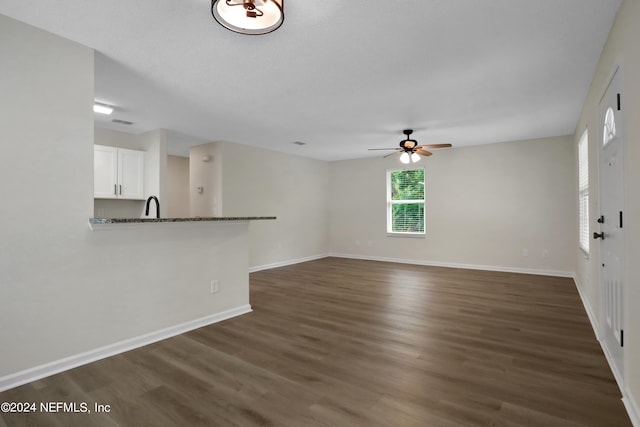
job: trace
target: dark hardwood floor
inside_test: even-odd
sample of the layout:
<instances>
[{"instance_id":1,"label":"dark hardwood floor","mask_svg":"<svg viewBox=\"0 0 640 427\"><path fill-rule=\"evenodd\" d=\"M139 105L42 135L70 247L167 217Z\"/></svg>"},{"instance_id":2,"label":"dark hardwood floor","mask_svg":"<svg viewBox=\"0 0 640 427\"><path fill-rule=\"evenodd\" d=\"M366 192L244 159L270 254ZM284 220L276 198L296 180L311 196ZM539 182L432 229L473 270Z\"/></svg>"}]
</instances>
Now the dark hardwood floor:
<instances>
[{"instance_id":1,"label":"dark hardwood floor","mask_svg":"<svg viewBox=\"0 0 640 427\"><path fill-rule=\"evenodd\" d=\"M251 274L251 302L254 312L0 393L0 402L87 402L92 414L66 413L1 414L0 426L324 426L413 426L420 427L493 426L614 427L631 425L620 398L620 393L589 323L572 279L330 258ZM109 413L94 413L94 403L111 405Z\"/></svg>"}]
</instances>

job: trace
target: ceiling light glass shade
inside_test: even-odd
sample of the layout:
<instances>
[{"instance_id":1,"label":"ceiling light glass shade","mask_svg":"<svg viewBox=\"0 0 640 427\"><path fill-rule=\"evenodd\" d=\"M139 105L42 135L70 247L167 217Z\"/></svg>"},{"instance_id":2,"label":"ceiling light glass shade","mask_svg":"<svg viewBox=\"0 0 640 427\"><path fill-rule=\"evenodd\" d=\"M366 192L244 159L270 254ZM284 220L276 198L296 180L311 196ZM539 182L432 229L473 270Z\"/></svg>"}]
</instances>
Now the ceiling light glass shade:
<instances>
[{"instance_id":1,"label":"ceiling light glass shade","mask_svg":"<svg viewBox=\"0 0 640 427\"><path fill-rule=\"evenodd\" d=\"M250 34L254 35L265 34L274 31L281 26L284 20L283 3L284 0L212 0L211 12L216 21L226 28L232 31L244 34Z\"/></svg>"},{"instance_id":2,"label":"ceiling light glass shade","mask_svg":"<svg viewBox=\"0 0 640 427\"><path fill-rule=\"evenodd\" d=\"M94 103L93 110L94 112L102 114L110 115L113 111L113 107L107 105L96 103Z\"/></svg>"},{"instance_id":3,"label":"ceiling light glass shade","mask_svg":"<svg viewBox=\"0 0 640 427\"><path fill-rule=\"evenodd\" d=\"M420 159L420 155L416 153L412 153L411 155L411 159L412 163L415 163L419 161Z\"/></svg>"},{"instance_id":4,"label":"ceiling light glass shade","mask_svg":"<svg viewBox=\"0 0 640 427\"><path fill-rule=\"evenodd\" d=\"M400 161L404 164L409 164L411 160L411 159L410 155L406 152L403 152L400 157Z\"/></svg>"}]
</instances>

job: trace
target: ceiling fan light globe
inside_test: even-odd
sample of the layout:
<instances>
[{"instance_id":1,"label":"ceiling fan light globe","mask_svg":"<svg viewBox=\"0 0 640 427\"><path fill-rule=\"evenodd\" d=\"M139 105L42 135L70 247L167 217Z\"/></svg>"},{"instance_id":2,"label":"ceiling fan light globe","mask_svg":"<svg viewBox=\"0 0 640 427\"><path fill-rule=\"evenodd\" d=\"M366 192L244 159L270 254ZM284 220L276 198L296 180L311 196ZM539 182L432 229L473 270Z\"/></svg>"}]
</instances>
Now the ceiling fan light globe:
<instances>
[{"instance_id":1,"label":"ceiling fan light globe","mask_svg":"<svg viewBox=\"0 0 640 427\"><path fill-rule=\"evenodd\" d=\"M411 162L411 158L409 154L407 152L403 152L400 157L400 161L404 164L408 164Z\"/></svg>"},{"instance_id":2,"label":"ceiling fan light globe","mask_svg":"<svg viewBox=\"0 0 640 427\"><path fill-rule=\"evenodd\" d=\"M421 158L419 154L415 153L412 153L410 157L412 163L417 163L420 159Z\"/></svg>"}]
</instances>

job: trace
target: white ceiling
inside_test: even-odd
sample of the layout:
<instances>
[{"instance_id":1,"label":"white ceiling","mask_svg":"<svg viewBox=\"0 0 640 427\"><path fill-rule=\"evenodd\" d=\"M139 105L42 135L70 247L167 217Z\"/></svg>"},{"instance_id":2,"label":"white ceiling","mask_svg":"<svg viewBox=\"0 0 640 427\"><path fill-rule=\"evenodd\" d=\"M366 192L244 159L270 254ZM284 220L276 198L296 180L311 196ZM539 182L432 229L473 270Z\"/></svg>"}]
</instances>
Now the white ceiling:
<instances>
[{"instance_id":1,"label":"white ceiling","mask_svg":"<svg viewBox=\"0 0 640 427\"><path fill-rule=\"evenodd\" d=\"M224 29L211 17L209 0L56 0L0 0L1 13L96 49L96 99L117 107L113 117L134 122L130 127L103 121L98 126L135 133L160 128L170 129L175 145L170 151L180 154L191 143L225 140L326 160L384 155L366 149L398 146L404 128L416 128L415 138L421 143L452 143L455 147L572 134L603 46L621 0L403 0L397 1L285 0L285 23L276 32L261 36L240 35Z\"/></svg>"}]
</instances>

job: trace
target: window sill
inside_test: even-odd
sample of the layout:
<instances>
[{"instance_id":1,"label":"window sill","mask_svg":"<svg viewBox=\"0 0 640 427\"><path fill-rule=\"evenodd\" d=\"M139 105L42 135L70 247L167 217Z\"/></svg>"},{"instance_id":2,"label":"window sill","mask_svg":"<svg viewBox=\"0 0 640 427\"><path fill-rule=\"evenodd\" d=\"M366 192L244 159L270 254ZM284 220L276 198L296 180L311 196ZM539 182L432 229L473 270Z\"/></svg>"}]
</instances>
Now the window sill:
<instances>
[{"instance_id":1,"label":"window sill","mask_svg":"<svg viewBox=\"0 0 640 427\"><path fill-rule=\"evenodd\" d=\"M423 233L405 233L391 232L387 232L387 237L398 237L419 238L425 238L427 234Z\"/></svg>"},{"instance_id":2,"label":"window sill","mask_svg":"<svg viewBox=\"0 0 640 427\"><path fill-rule=\"evenodd\" d=\"M589 258L589 253L585 251L582 247L580 247L580 251L586 260L589 260L590 256Z\"/></svg>"}]
</instances>

